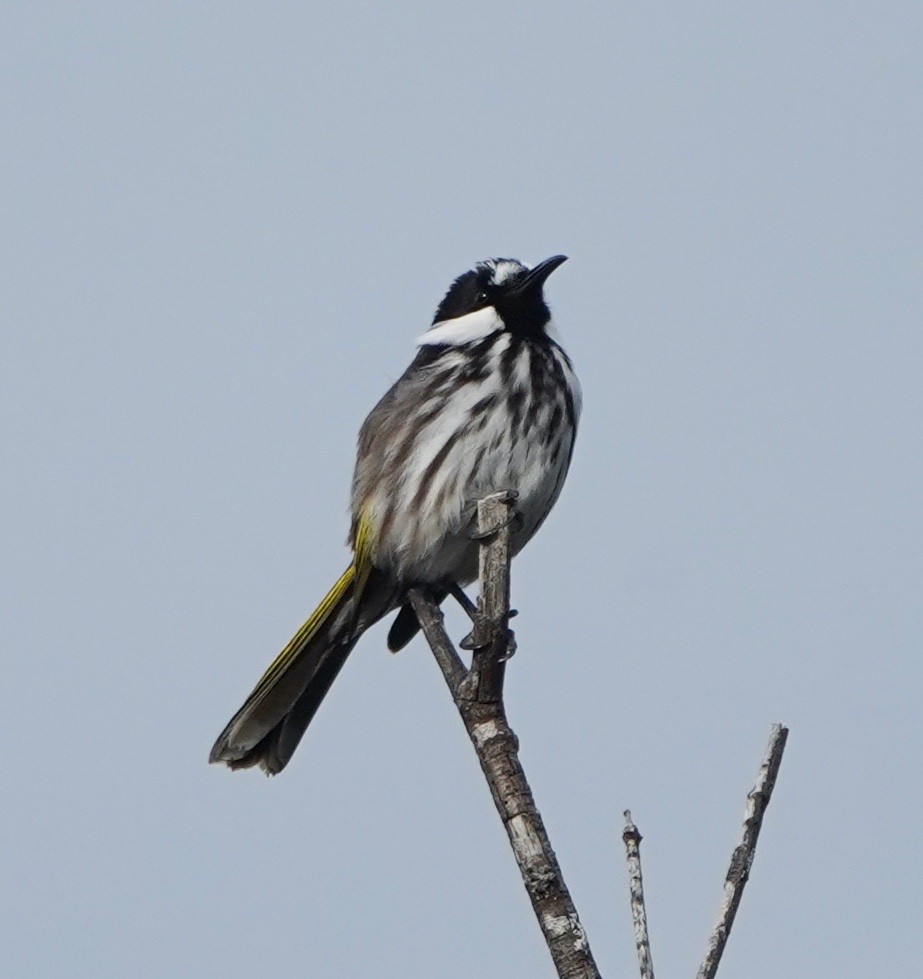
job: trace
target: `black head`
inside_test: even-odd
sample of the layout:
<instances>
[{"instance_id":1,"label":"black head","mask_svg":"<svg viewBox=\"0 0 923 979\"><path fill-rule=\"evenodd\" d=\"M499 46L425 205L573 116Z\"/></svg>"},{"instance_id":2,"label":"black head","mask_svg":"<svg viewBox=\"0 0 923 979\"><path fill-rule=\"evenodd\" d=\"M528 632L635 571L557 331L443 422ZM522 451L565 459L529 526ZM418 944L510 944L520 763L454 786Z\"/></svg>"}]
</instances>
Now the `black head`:
<instances>
[{"instance_id":1,"label":"black head","mask_svg":"<svg viewBox=\"0 0 923 979\"><path fill-rule=\"evenodd\" d=\"M530 269L515 259L491 259L481 262L455 280L437 309L433 320L433 324L458 318L490 306L494 307L508 331L522 335L540 335L550 320L550 313L543 295L543 285L550 274L567 259L565 255L555 255Z\"/></svg>"}]
</instances>

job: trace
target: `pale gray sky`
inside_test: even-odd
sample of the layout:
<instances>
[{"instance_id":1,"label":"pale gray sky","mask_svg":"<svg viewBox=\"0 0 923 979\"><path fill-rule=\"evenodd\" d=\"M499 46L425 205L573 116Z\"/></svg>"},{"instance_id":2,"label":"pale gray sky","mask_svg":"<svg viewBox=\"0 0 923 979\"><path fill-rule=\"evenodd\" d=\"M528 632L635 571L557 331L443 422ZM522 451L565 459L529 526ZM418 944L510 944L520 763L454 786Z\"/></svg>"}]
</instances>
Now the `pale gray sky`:
<instances>
[{"instance_id":1,"label":"pale gray sky","mask_svg":"<svg viewBox=\"0 0 923 979\"><path fill-rule=\"evenodd\" d=\"M694 974L770 723L791 725L789 748L722 979L915 975L921 964L921 410L921 8L919 3L196 4L7 3L0 14L2 414L4 836L0 928L4 975L27 976L502 977L550 976L550 965L477 766L428 650L419 641L397 658L385 653L383 627L364 638L287 772L276 780L206 766L209 745L271 657L345 564L346 505L355 434L366 412L403 368L449 281L479 258L570 255L548 292L585 389L585 415L569 483L553 517L513 569L519 652L508 671L508 703L534 789L604 974L635 975L619 815L629 805L642 831L655 963L664 977Z\"/></svg>"}]
</instances>

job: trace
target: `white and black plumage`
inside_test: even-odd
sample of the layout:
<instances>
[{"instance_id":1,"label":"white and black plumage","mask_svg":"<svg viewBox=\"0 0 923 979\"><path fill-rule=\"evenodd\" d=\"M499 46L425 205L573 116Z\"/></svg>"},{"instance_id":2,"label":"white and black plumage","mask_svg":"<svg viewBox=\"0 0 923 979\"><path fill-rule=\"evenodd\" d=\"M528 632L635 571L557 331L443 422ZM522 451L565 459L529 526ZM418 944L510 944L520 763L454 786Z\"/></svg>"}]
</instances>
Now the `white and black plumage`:
<instances>
[{"instance_id":1,"label":"white and black plumage","mask_svg":"<svg viewBox=\"0 0 923 979\"><path fill-rule=\"evenodd\" d=\"M490 259L457 278L437 309L431 329L419 339L417 357L367 417L360 431L351 500L353 562L273 664L216 741L209 759L235 768L256 765L272 775L284 769L330 686L362 632L393 609L401 608L387 639L392 651L401 648L418 631L415 616L405 601L409 587L424 586L441 600L451 584L468 585L477 576L478 546L471 533L478 499L503 490L515 491L518 520L510 539L515 555L539 528L557 499L569 467L580 409L580 388L568 358L559 343L543 293L544 281L566 258L556 255L530 269L516 260Z\"/></svg>"}]
</instances>

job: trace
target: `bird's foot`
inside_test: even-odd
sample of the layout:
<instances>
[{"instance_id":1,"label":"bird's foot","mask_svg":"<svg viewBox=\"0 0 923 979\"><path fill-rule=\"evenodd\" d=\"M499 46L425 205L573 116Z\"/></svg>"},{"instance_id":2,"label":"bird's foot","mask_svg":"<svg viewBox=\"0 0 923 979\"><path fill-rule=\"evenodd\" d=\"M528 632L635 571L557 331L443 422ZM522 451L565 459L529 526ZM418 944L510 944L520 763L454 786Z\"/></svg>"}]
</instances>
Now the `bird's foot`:
<instances>
[{"instance_id":1,"label":"bird's foot","mask_svg":"<svg viewBox=\"0 0 923 979\"><path fill-rule=\"evenodd\" d=\"M455 599L471 620L476 623L479 617L479 611L477 606L467 595L458 583L453 582L449 587L449 592Z\"/></svg>"},{"instance_id":2,"label":"bird's foot","mask_svg":"<svg viewBox=\"0 0 923 979\"><path fill-rule=\"evenodd\" d=\"M474 627L471 632L460 641L459 647L468 651L473 651L484 648L494 641L489 624L481 615L478 605L469 598L460 585L454 583L449 586L450 593L469 617ZM510 658L515 650L515 637L513 631L508 629L508 650L512 650L503 657L504 660ZM506 618L510 619L518 615L518 610L510 609Z\"/></svg>"},{"instance_id":3,"label":"bird's foot","mask_svg":"<svg viewBox=\"0 0 923 979\"><path fill-rule=\"evenodd\" d=\"M478 622L476 620L474 629L460 641L459 646L466 651L477 652L493 645L499 638L499 634L490 629L489 624L483 621ZM516 651L517 645L514 631L506 628L506 637L503 654L496 661L504 662L512 658Z\"/></svg>"},{"instance_id":4,"label":"bird's foot","mask_svg":"<svg viewBox=\"0 0 923 979\"><path fill-rule=\"evenodd\" d=\"M480 614L477 604L470 599L464 591L461 586L456 583L452 583L448 588L449 593L453 596L464 611L473 622L479 621ZM508 618L513 618L519 614L517 609L510 609L508 613Z\"/></svg>"}]
</instances>

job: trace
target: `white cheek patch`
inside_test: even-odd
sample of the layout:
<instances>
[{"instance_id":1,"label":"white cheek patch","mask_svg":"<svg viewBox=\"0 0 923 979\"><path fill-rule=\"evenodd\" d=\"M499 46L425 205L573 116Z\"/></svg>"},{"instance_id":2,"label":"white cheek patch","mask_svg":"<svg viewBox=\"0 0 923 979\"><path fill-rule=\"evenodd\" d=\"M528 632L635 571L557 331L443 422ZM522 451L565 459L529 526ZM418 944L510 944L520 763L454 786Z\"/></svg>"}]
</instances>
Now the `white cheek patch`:
<instances>
[{"instance_id":1,"label":"white cheek patch","mask_svg":"<svg viewBox=\"0 0 923 979\"><path fill-rule=\"evenodd\" d=\"M483 339L504 329L504 324L493 306L488 306L459 317L437 323L417 340L417 346L432 345L442 345L457 346Z\"/></svg>"}]
</instances>

